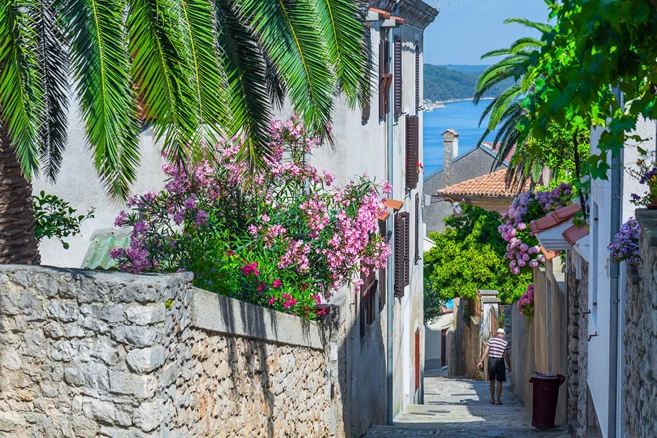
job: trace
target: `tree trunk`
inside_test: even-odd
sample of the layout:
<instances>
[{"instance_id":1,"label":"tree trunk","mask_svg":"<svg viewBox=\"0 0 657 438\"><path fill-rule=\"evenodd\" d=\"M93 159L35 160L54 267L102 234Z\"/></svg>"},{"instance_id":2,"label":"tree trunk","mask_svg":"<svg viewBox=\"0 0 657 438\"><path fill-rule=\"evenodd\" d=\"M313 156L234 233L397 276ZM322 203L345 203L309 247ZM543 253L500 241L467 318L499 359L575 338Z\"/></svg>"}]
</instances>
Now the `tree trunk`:
<instances>
[{"instance_id":1,"label":"tree trunk","mask_svg":"<svg viewBox=\"0 0 657 438\"><path fill-rule=\"evenodd\" d=\"M8 133L4 126L0 126L0 264L40 264L40 259L37 240L35 236L35 224L32 193L32 186L23 174L15 154L14 148L10 144Z\"/></svg>"}]
</instances>

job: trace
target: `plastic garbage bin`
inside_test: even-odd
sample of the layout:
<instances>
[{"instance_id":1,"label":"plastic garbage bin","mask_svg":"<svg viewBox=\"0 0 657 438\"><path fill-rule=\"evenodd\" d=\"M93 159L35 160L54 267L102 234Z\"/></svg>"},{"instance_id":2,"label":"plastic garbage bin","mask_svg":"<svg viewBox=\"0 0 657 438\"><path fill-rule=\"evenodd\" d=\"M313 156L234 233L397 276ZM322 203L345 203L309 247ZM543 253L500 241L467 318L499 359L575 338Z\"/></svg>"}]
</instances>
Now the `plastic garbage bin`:
<instances>
[{"instance_id":1,"label":"plastic garbage bin","mask_svg":"<svg viewBox=\"0 0 657 438\"><path fill-rule=\"evenodd\" d=\"M538 373L534 373L528 382L533 383L533 395L532 426L539 429L555 428L555 419L559 390L559 386L565 382L566 378L562 375L549 375Z\"/></svg>"}]
</instances>

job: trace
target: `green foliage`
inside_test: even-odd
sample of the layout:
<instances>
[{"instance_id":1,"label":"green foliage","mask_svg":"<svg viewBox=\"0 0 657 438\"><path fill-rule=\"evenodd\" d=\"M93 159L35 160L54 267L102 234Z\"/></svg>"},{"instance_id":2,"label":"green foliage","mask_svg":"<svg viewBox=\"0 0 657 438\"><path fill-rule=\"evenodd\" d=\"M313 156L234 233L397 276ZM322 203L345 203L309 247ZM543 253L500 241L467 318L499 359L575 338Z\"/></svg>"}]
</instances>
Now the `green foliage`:
<instances>
[{"instance_id":1,"label":"green foliage","mask_svg":"<svg viewBox=\"0 0 657 438\"><path fill-rule=\"evenodd\" d=\"M463 205L463 216L450 216L445 220L447 227L445 233L434 233L430 235L436 246L425 254L425 319L430 320L437 317L445 301L456 297L475 298L478 289L499 290L499 296L503 303L510 303L516 300L524 291L531 278L531 273L524 273L518 276L512 275L504 256L506 252L506 242L501 238L498 228L502 223L501 216L496 212L487 211L477 206Z\"/></svg>"},{"instance_id":2,"label":"green foliage","mask_svg":"<svg viewBox=\"0 0 657 438\"><path fill-rule=\"evenodd\" d=\"M541 138L548 123L554 122L562 126L583 127L591 126L604 128L598 144L600 152L589 157L587 168L592 177L606 179L609 156L618 154L640 117L657 119L657 108L654 103L657 77L654 61L657 57L657 35L654 31L654 24L657 20L657 2L641 0L615 1L595 0L584 2L567 0L560 3L551 4L551 15L557 23L554 31L544 34L543 39L545 43L538 55L532 58L530 68L543 73L542 79L537 81L533 96L522 104L530 115L519 125L524 137L533 136ZM614 86L624 95L623 101L619 100Z\"/></svg>"},{"instance_id":3,"label":"green foliage","mask_svg":"<svg viewBox=\"0 0 657 438\"><path fill-rule=\"evenodd\" d=\"M428 64L424 64L424 98L431 101L442 101L472 99L475 93L477 80L481 71L488 66L440 66ZM512 79L508 79L494 86L482 97L486 98L494 98L512 84Z\"/></svg>"},{"instance_id":4,"label":"green foliage","mask_svg":"<svg viewBox=\"0 0 657 438\"><path fill-rule=\"evenodd\" d=\"M363 0L285 0L266 2L255 0L5 0L0 3L0 126L7 131L26 178L37 174L42 164L49 178L56 179L65 147L71 77L85 125L86 135L93 152L95 166L109 193L118 198L126 198L139 166L139 123L149 122L169 159L179 165L190 158L212 155L216 140L236 135L246 137L239 158L253 167L263 164L263 156L271 152L265 136L275 107L287 95L294 110L311 130L327 137L336 90L340 90L354 108L369 96L369 54L364 45Z\"/></svg>"},{"instance_id":5,"label":"green foliage","mask_svg":"<svg viewBox=\"0 0 657 438\"><path fill-rule=\"evenodd\" d=\"M65 249L69 249L69 244L63 239L80 233L80 225L83 221L94 217L94 210L92 209L85 214L81 215L76 215L77 210L72 207L66 202L56 196L46 194L42 190L39 195L34 198L35 224L35 232L37 240L40 241L44 238L57 238Z\"/></svg>"}]
</instances>

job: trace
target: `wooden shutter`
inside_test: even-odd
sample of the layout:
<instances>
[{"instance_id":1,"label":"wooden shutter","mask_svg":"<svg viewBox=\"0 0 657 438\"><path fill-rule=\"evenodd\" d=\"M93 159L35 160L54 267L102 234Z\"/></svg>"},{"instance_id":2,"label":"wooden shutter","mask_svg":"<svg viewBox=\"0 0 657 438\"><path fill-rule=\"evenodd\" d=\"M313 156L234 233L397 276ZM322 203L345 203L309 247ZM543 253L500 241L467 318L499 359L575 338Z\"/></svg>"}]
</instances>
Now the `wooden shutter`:
<instances>
[{"instance_id":1,"label":"wooden shutter","mask_svg":"<svg viewBox=\"0 0 657 438\"><path fill-rule=\"evenodd\" d=\"M404 276L404 286L408 286L410 283L410 217L409 213L404 213Z\"/></svg>"},{"instance_id":2,"label":"wooden shutter","mask_svg":"<svg viewBox=\"0 0 657 438\"><path fill-rule=\"evenodd\" d=\"M382 311L385 306L387 297L387 269L379 269L379 293L380 311ZM387 229L385 221L379 221L379 232L386 243L387 241Z\"/></svg>"},{"instance_id":3,"label":"wooden shutter","mask_svg":"<svg viewBox=\"0 0 657 438\"><path fill-rule=\"evenodd\" d=\"M406 145L406 189L416 189L418 180L417 164L419 160L419 120L418 116L406 115L406 137L405 141Z\"/></svg>"},{"instance_id":4,"label":"wooden shutter","mask_svg":"<svg viewBox=\"0 0 657 438\"><path fill-rule=\"evenodd\" d=\"M402 114L402 46L402 41L401 36L395 36L394 47L394 114Z\"/></svg>"},{"instance_id":5,"label":"wooden shutter","mask_svg":"<svg viewBox=\"0 0 657 438\"><path fill-rule=\"evenodd\" d=\"M392 81L392 76L390 73L389 46L389 42L382 38L379 47L379 117L383 119L389 110L389 92Z\"/></svg>"},{"instance_id":6,"label":"wooden shutter","mask_svg":"<svg viewBox=\"0 0 657 438\"><path fill-rule=\"evenodd\" d=\"M420 224L421 226L420 217L420 198L419 193L416 193L415 198L415 252L414 263L417 264L420 259L421 252L420 251Z\"/></svg>"},{"instance_id":7,"label":"wooden shutter","mask_svg":"<svg viewBox=\"0 0 657 438\"><path fill-rule=\"evenodd\" d=\"M402 213L398 213L395 217L394 244L394 258L395 296L400 297L404 296L404 287L408 285L410 278L409 249L409 215L406 211Z\"/></svg>"},{"instance_id":8,"label":"wooden shutter","mask_svg":"<svg viewBox=\"0 0 657 438\"><path fill-rule=\"evenodd\" d=\"M421 105L420 100L420 67L421 69L420 60L420 50L418 44L415 47L415 103L416 111L418 111Z\"/></svg>"},{"instance_id":9,"label":"wooden shutter","mask_svg":"<svg viewBox=\"0 0 657 438\"><path fill-rule=\"evenodd\" d=\"M420 387L420 381L421 383L420 374L420 357L421 359L420 352L420 331L418 327L415 332L415 356L414 360L415 374L415 392L417 392Z\"/></svg>"},{"instance_id":10,"label":"wooden shutter","mask_svg":"<svg viewBox=\"0 0 657 438\"><path fill-rule=\"evenodd\" d=\"M368 80L368 87L367 100L363 103L361 116L363 122L369 120L371 113L371 104L370 100L371 94L371 87ZM365 31L365 47L370 48L372 43L371 32L371 26L368 22L364 25ZM372 51L368 49L368 61L366 70L366 74L370 77L373 68L372 61Z\"/></svg>"},{"instance_id":11,"label":"wooden shutter","mask_svg":"<svg viewBox=\"0 0 657 438\"><path fill-rule=\"evenodd\" d=\"M360 318L360 334L362 338L366 332L366 326L372 324L375 320L375 304L376 292L378 284L374 271L372 271L367 275L361 274L361 279L363 280L363 284L361 287L361 298L360 305L361 309Z\"/></svg>"}]
</instances>

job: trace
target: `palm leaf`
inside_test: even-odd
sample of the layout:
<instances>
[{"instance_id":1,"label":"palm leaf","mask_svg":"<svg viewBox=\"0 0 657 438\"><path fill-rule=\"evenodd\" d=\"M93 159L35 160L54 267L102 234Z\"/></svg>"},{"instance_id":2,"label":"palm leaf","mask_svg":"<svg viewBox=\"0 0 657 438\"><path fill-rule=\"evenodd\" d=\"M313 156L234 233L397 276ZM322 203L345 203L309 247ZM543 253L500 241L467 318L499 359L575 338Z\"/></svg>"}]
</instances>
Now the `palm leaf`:
<instances>
[{"instance_id":1,"label":"palm leaf","mask_svg":"<svg viewBox=\"0 0 657 438\"><path fill-rule=\"evenodd\" d=\"M285 81L292 106L303 118L306 125L317 133L328 134L328 126L331 120L332 102L335 81L329 67L330 63L322 37L317 27L315 9L307 0L275 0L264 2L256 0L235 0L240 16L245 18L252 29L256 38L267 53Z\"/></svg>"},{"instance_id":2,"label":"palm leaf","mask_svg":"<svg viewBox=\"0 0 657 438\"><path fill-rule=\"evenodd\" d=\"M94 151L96 168L112 197L128 197L130 184L134 181L139 159L138 129L135 96L132 87L124 15L123 2L115 0L66 0L63 14L67 20L67 29L72 51L71 63L75 76L77 91L89 141Z\"/></svg>"},{"instance_id":3,"label":"palm leaf","mask_svg":"<svg viewBox=\"0 0 657 438\"><path fill-rule=\"evenodd\" d=\"M132 0L127 20L129 35L129 50L132 55L132 76L140 91L140 99L142 107L142 116L153 124L156 138L165 137L164 152L171 161L182 163L188 153L187 147L193 140L198 128L199 118L197 101L189 81L190 73L187 67L190 63L188 55L177 33L178 29L177 24L181 14L174 0Z\"/></svg>"},{"instance_id":4,"label":"palm leaf","mask_svg":"<svg viewBox=\"0 0 657 438\"><path fill-rule=\"evenodd\" d=\"M542 33L548 33L552 31L553 27L548 24L533 21L521 18L509 18L504 21L504 24L517 23L529 28L535 29Z\"/></svg>"},{"instance_id":5,"label":"palm leaf","mask_svg":"<svg viewBox=\"0 0 657 438\"><path fill-rule=\"evenodd\" d=\"M226 109L226 92L227 88L225 72L221 69L215 37L216 25L213 7L209 0L175 0L180 9L180 34L188 52L191 72L191 83L198 105L199 125L198 140L208 142L213 142L226 135L218 131L220 127L226 126L228 117Z\"/></svg>"},{"instance_id":6,"label":"palm leaf","mask_svg":"<svg viewBox=\"0 0 657 438\"><path fill-rule=\"evenodd\" d=\"M38 6L38 1L3 0L0 5L0 121L7 129L23 173L28 178L38 172L38 156L40 148L39 123L39 116L43 110L44 105L39 66L37 55L38 40L36 32L35 11Z\"/></svg>"},{"instance_id":7,"label":"palm leaf","mask_svg":"<svg viewBox=\"0 0 657 438\"><path fill-rule=\"evenodd\" d=\"M66 50L66 43L62 30L62 25L59 7L51 0L41 0L38 7L34 12L35 29L38 41L38 49L37 53L41 76L44 96L44 112L40 129L41 147L40 156L46 175L51 181L55 181L61 167L62 155L68 141L67 128L67 118L69 91L69 85L68 56Z\"/></svg>"},{"instance_id":8,"label":"palm leaf","mask_svg":"<svg viewBox=\"0 0 657 438\"><path fill-rule=\"evenodd\" d=\"M315 0L311 3L316 6L319 25L321 33L325 40L329 59L334 68L342 90L345 94L349 103L354 107L358 101L359 89L361 89L362 78L366 76L367 66L367 59L363 50L364 42L364 12L368 3L361 0Z\"/></svg>"},{"instance_id":9,"label":"palm leaf","mask_svg":"<svg viewBox=\"0 0 657 438\"><path fill-rule=\"evenodd\" d=\"M216 0L215 5L215 13L219 28L217 35L218 43L222 50L221 62L227 76L229 89L230 127L229 135L235 135L243 129L247 135L238 158L242 161L247 160L252 166L262 162L261 158L269 153L268 139L269 123L271 116L271 107L269 103L269 92L267 88L267 67L261 51L251 32L241 21L232 8L230 0Z\"/></svg>"}]
</instances>

